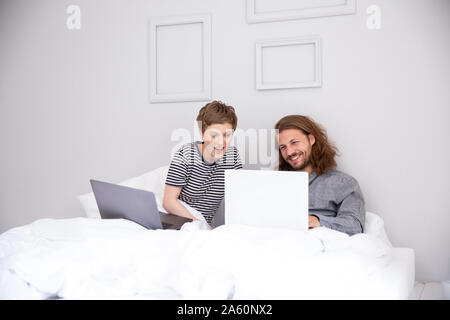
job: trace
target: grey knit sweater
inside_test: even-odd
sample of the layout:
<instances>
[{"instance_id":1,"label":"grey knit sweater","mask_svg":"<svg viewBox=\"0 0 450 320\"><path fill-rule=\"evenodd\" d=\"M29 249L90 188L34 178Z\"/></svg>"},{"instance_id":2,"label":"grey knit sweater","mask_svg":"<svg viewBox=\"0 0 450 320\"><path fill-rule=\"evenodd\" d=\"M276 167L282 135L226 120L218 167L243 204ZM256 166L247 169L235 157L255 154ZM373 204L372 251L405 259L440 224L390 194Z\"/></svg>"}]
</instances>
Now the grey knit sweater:
<instances>
[{"instance_id":1,"label":"grey knit sweater","mask_svg":"<svg viewBox=\"0 0 450 320\"><path fill-rule=\"evenodd\" d=\"M309 176L309 214L317 217L320 221L320 225L326 227L352 235L358 233L362 233L365 220L365 203L364 198L358 183L353 177L337 170L332 170L319 176L313 171Z\"/></svg>"}]
</instances>

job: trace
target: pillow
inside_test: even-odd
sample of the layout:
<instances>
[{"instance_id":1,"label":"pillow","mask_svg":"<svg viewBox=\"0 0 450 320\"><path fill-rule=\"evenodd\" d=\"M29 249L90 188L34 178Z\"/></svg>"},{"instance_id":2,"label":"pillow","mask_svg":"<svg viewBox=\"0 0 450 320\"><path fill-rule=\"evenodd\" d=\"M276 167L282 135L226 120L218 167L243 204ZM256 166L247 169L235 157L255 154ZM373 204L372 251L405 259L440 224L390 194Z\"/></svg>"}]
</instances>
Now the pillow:
<instances>
[{"instance_id":1,"label":"pillow","mask_svg":"<svg viewBox=\"0 0 450 320\"><path fill-rule=\"evenodd\" d=\"M364 229L364 233L373 235L374 236L380 239L390 247L392 247L392 245L387 236L384 226L384 222L382 218L376 214L370 212L366 212L365 224Z\"/></svg>"},{"instance_id":2,"label":"pillow","mask_svg":"<svg viewBox=\"0 0 450 320\"><path fill-rule=\"evenodd\" d=\"M124 181L118 184L129 187L154 192L159 212L166 212L162 206L162 201L164 193L164 188L165 182L169 167L168 166L164 166L159 168L141 175ZM93 192L91 192L77 197L81 204L88 218L100 218L99 210Z\"/></svg>"},{"instance_id":3,"label":"pillow","mask_svg":"<svg viewBox=\"0 0 450 320\"><path fill-rule=\"evenodd\" d=\"M81 204L88 218L100 218L100 215L95 198L93 193L89 193L87 194L81 195L77 197Z\"/></svg>"}]
</instances>

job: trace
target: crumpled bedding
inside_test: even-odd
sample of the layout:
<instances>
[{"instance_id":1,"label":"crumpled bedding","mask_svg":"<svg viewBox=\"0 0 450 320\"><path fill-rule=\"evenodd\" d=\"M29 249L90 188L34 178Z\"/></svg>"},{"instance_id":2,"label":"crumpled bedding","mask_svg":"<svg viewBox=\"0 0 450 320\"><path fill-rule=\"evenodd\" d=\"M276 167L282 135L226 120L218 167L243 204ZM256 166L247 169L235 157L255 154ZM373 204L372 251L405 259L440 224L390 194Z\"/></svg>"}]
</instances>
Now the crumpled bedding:
<instances>
[{"instance_id":1,"label":"crumpled bedding","mask_svg":"<svg viewBox=\"0 0 450 320\"><path fill-rule=\"evenodd\" d=\"M24 291L11 286L8 280L12 278L19 279L40 298L85 299L364 299L383 299L381 274L384 267L389 264L389 245L371 234L360 234L352 236L322 227L302 232L285 229L258 228L239 225L223 225L211 231L203 230L200 223L186 223L181 231L167 230L148 230L133 222L121 219L107 220L83 218L69 219L42 219L28 225L12 229L0 235L0 298L13 299L20 298Z\"/></svg>"}]
</instances>

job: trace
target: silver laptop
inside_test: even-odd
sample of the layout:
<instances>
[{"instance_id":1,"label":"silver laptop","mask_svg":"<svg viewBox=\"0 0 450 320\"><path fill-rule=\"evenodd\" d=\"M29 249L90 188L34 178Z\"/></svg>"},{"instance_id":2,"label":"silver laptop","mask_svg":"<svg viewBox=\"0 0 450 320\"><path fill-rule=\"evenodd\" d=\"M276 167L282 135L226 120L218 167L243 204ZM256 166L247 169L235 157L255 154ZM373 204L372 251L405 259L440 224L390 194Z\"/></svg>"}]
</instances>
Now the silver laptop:
<instances>
[{"instance_id":1,"label":"silver laptop","mask_svg":"<svg viewBox=\"0 0 450 320\"><path fill-rule=\"evenodd\" d=\"M102 219L116 219L121 218L133 221L149 229L179 229L185 223L193 220L186 218L170 214L166 214L159 212L157 205L155 196L152 192L100 181L94 180L90 181L99 210Z\"/></svg>"},{"instance_id":2,"label":"silver laptop","mask_svg":"<svg viewBox=\"0 0 450 320\"><path fill-rule=\"evenodd\" d=\"M251 226L277 228L286 228L300 230L308 230L308 173L304 172L288 171L246 170L225 170L225 224L241 224Z\"/></svg>"}]
</instances>

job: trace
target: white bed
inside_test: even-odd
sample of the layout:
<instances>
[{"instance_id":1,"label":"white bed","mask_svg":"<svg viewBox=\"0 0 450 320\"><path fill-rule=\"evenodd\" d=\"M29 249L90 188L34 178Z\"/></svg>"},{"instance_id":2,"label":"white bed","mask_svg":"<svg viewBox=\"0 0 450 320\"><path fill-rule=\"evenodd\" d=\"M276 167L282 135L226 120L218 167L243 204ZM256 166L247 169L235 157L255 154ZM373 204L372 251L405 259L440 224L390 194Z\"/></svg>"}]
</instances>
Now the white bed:
<instances>
[{"instance_id":1,"label":"white bed","mask_svg":"<svg viewBox=\"0 0 450 320\"><path fill-rule=\"evenodd\" d=\"M91 193L80 198L89 218L59 219L42 219L21 227L12 229L0 235L0 299L47 299L51 298L74 299L409 299L412 293L415 275L414 264L414 250L407 248L393 248L386 235L382 218L372 213L367 213L365 233L350 237L345 234L322 227L303 232L291 230L254 228L236 225L224 225L207 232L200 222L185 224L181 231L163 230L148 230L130 221L124 220L98 220ZM126 181L122 184L154 191L158 199L161 195L163 179L167 171L166 167Z\"/></svg>"}]
</instances>

